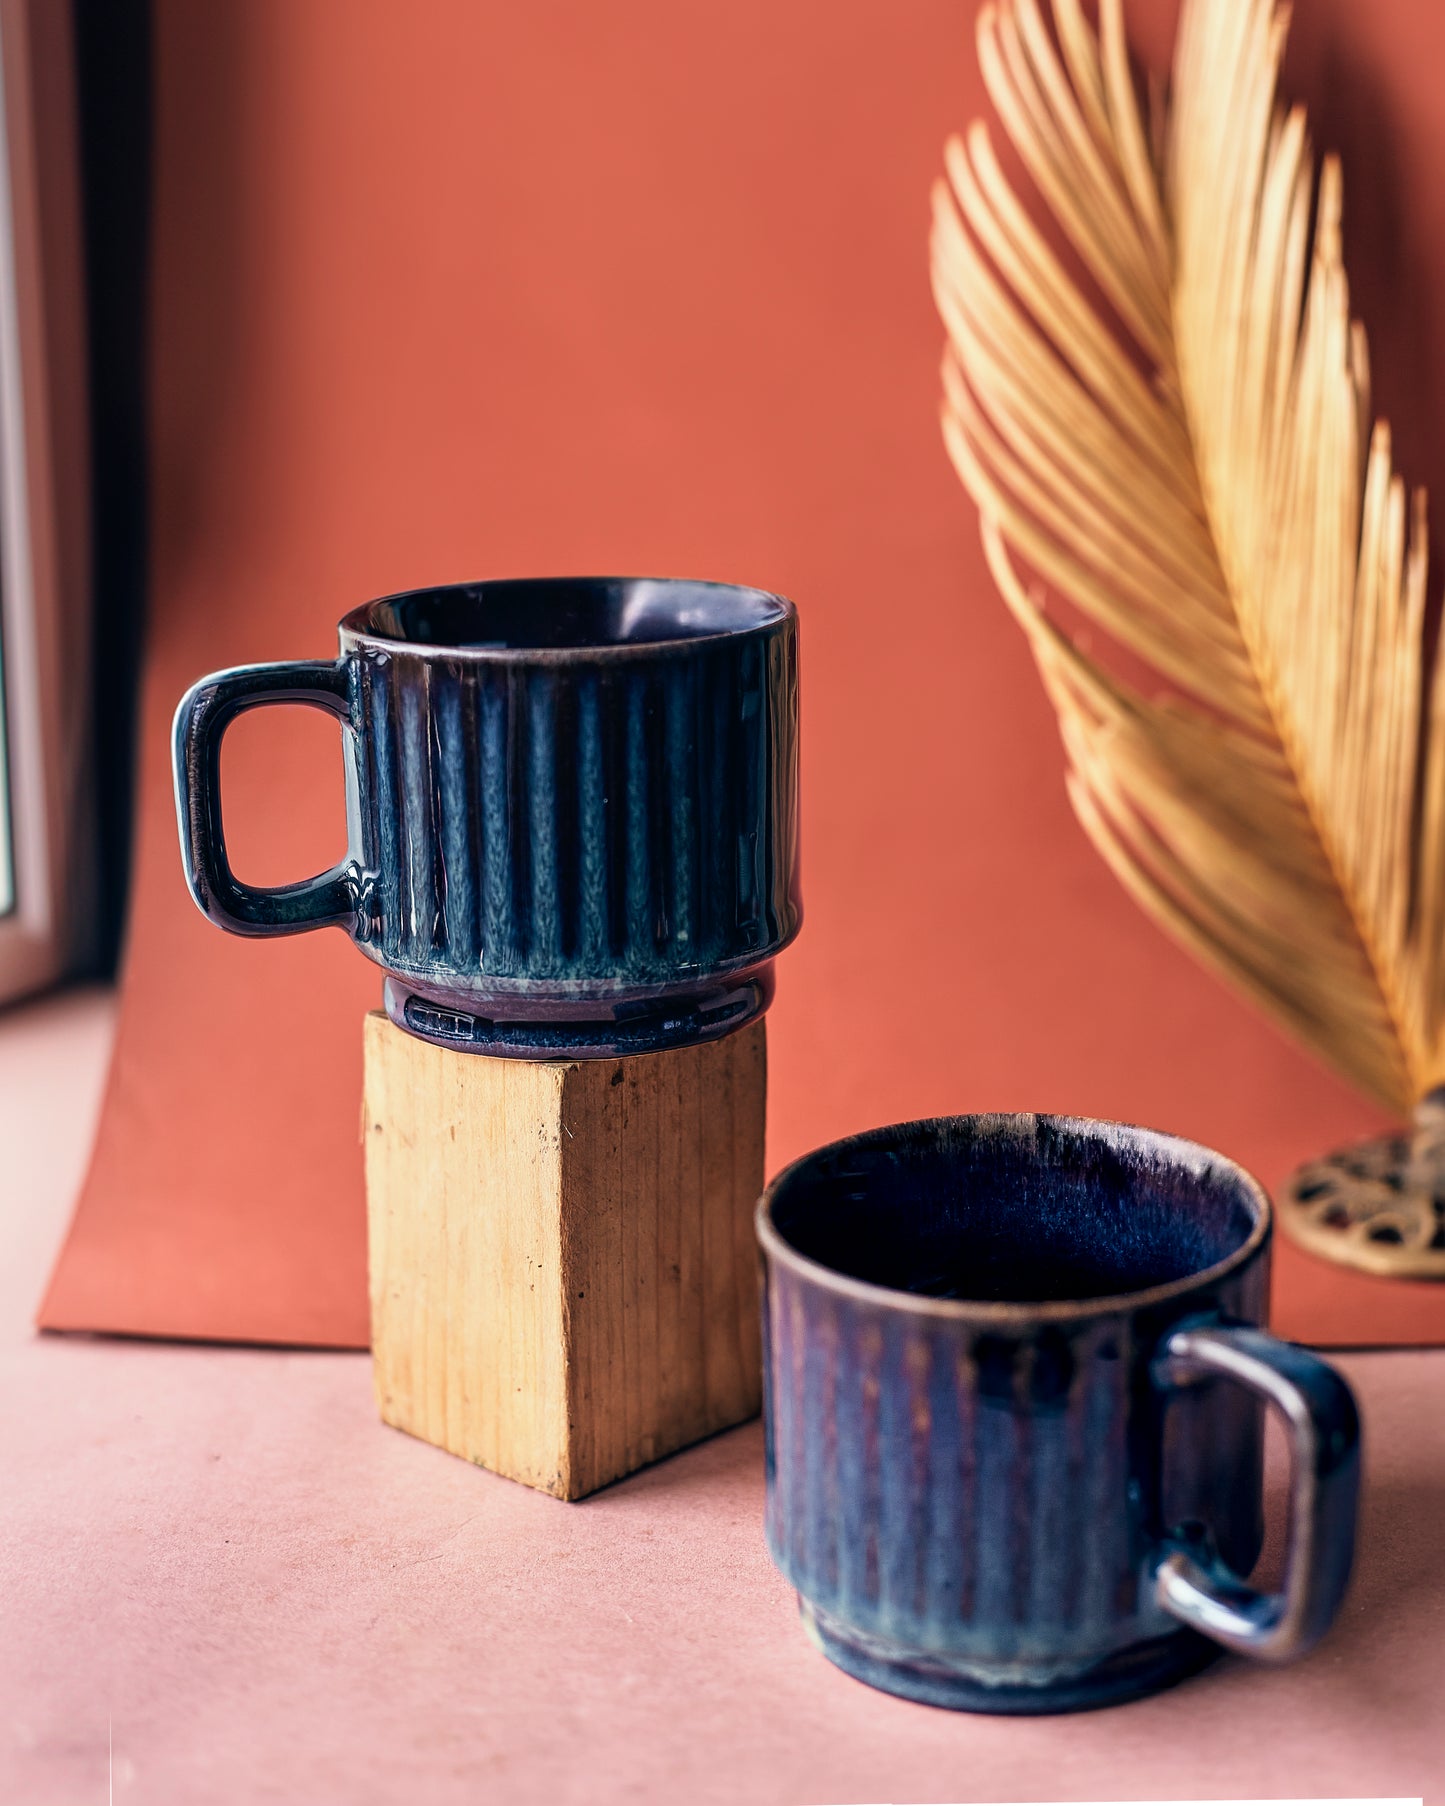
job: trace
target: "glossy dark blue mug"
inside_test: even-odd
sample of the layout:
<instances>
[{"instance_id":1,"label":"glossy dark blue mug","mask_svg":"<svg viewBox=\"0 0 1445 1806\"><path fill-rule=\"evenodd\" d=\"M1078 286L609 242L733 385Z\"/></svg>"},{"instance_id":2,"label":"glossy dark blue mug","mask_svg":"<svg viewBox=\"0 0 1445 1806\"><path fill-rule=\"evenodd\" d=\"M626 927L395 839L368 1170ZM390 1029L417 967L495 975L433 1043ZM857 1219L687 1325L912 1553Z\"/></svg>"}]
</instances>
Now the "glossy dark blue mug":
<instances>
[{"instance_id":1,"label":"glossy dark blue mug","mask_svg":"<svg viewBox=\"0 0 1445 1806\"><path fill-rule=\"evenodd\" d=\"M1271 1215L1265 1192L1240 1168L1195 1144L1138 1129L1049 1116L984 1114L883 1128L814 1152L781 1173L761 1200L768 1541L775 1562L797 1591L806 1628L827 1656L859 1680L920 1701L986 1712L1043 1713L1106 1704L1149 1692L1195 1671L1222 1648L1276 1662L1304 1654L1331 1624L1346 1588L1353 1552L1359 1457L1358 1418L1349 1388L1325 1362L1264 1333ZM1281 1411L1293 1446L1287 1573L1277 1595L1247 1584L1262 1542L1262 1405Z\"/></svg>"},{"instance_id":2,"label":"glossy dark blue mug","mask_svg":"<svg viewBox=\"0 0 1445 1806\"><path fill-rule=\"evenodd\" d=\"M773 958L799 929L797 611L786 599L750 588L678 580L563 578L476 583L410 592L363 605L341 621L339 659L242 667L205 677L184 696L174 722L174 761L183 863L193 898L207 917L232 933L259 937L339 925L386 974L386 1010L403 1028L447 1046L527 1058L609 1056L704 1041L744 1025L770 1002ZM260 889L237 880L226 857L219 782L221 737L239 713L266 703L304 703L332 713L343 725L349 853L336 868L299 884Z\"/></svg>"}]
</instances>

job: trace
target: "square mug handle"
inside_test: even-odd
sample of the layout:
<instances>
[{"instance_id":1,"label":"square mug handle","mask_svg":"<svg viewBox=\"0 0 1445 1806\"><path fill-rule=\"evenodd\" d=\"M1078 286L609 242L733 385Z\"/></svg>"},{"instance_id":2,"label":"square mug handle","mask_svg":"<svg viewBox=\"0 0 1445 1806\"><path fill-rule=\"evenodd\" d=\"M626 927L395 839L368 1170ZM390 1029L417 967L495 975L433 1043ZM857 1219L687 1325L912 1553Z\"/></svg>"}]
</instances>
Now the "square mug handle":
<instances>
[{"instance_id":1,"label":"square mug handle","mask_svg":"<svg viewBox=\"0 0 1445 1806\"><path fill-rule=\"evenodd\" d=\"M1315 1355L1280 1341L1260 1329L1212 1318L1182 1323L1165 1337L1151 1367L1155 1385L1166 1391L1218 1376L1240 1383L1279 1409L1289 1431L1293 1462L1285 1578L1279 1593L1260 1593L1231 1571L1202 1541L1175 1531L1165 1538L1155 1570L1155 1598L1163 1608L1189 1626L1233 1651L1271 1662L1284 1662L1308 1652L1329 1628L1343 1599L1353 1559L1360 1462L1359 1418L1353 1395L1341 1375Z\"/></svg>"},{"instance_id":2,"label":"square mug handle","mask_svg":"<svg viewBox=\"0 0 1445 1806\"><path fill-rule=\"evenodd\" d=\"M359 888L357 869L348 861L303 882L276 887L243 885L232 872L226 853L220 798L220 749L225 730L240 713L264 704L287 703L318 707L347 724L350 720L349 680L346 660L289 662L238 667L203 678L188 691L177 708L173 730L173 765L183 865L190 893L202 912L219 926L235 934L254 937L289 934L329 925L355 927Z\"/></svg>"}]
</instances>

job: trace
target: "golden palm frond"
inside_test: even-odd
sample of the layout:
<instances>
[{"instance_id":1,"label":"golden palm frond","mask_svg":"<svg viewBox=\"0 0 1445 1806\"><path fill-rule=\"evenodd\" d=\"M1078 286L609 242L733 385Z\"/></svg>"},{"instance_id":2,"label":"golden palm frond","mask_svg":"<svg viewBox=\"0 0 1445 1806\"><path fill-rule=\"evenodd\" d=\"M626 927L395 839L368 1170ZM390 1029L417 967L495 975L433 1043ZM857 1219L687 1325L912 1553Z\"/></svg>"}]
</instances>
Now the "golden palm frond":
<instances>
[{"instance_id":1,"label":"golden palm frond","mask_svg":"<svg viewBox=\"0 0 1445 1806\"><path fill-rule=\"evenodd\" d=\"M1423 494L1408 505L1383 423L1371 428L1365 335L1351 320L1341 252L1341 178L1332 158L1316 176L1303 114L1276 99L1287 16L1272 0L1185 0L1168 103L1142 112L1129 67L1120 0L1101 0L1097 34L1076 0L1052 0L1052 32L1035 0L1003 0L980 13L977 41L987 89L1010 140L1097 294L1092 295L1017 199L981 122L950 144L935 195L932 258L935 296L948 332L943 423L948 452L980 511L989 568L1028 638L1061 725L1073 808L1093 843L1140 905L1372 1096L1403 1111L1445 1076L1445 680L1425 649L1426 535ZM1129 656L1104 662L1046 612L1040 587L1058 594ZM1120 668L1143 663L1154 680L1141 686Z\"/></svg>"}]
</instances>

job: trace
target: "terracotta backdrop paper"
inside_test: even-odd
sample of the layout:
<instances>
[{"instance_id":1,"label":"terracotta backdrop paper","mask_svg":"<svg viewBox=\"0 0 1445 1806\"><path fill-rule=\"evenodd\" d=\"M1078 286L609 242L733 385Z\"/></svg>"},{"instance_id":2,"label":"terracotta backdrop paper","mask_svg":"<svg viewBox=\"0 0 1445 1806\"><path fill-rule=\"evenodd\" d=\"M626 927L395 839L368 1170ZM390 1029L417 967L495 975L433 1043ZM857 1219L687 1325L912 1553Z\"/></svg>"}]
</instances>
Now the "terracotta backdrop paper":
<instances>
[{"instance_id":1,"label":"terracotta backdrop paper","mask_svg":"<svg viewBox=\"0 0 1445 1806\"><path fill-rule=\"evenodd\" d=\"M361 1018L379 999L379 974L335 931L272 943L229 939L199 918L182 885L167 764L169 717L184 686L219 665L334 653L334 621L355 602L402 587L483 576L629 571L738 579L794 596L803 620L805 931L783 962L771 1029L770 1167L840 1132L931 1112L1024 1107L1132 1119L1216 1144L1275 1185L1298 1159L1384 1126L1378 1115L1200 971L1134 911L1070 816L1055 728L1026 651L984 571L974 513L945 461L936 416L941 335L926 282L928 193L946 135L984 109L967 0L736 0L723 8L654 0L415 0L158 0L152 455L153 601L143 704L138 851L119 1037L94 1162L40 1321L50 1327L349 1346L368 1336L359 1113ZM1443 26L1430 0L1317 0L1297 15L1286 85L1346 162L1347 256L1404 471L1445 501L1445 367L1434 343L1445 305L1445 120L1437 85ZM240 722L224 755L229 836L243 876L277 883L329 865L344 838L336 727L304 711L271 710ZM1327 1343L1445 1340L1445 1289L1357 1280L1280 1246L1276 1324L1287 1333ZM1167 62L1174 8L1132 0L1129 29L1154 67Z\"/></svg>"}]
</instances>

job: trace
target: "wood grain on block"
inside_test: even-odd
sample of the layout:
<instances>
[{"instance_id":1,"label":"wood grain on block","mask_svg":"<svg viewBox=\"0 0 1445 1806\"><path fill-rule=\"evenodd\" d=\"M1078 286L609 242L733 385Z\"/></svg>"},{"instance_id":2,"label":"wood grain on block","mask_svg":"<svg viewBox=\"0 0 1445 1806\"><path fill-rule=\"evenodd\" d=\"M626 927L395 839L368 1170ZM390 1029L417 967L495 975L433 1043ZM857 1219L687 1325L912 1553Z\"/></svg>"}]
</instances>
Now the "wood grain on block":
<instances>
[{"instance_id":1,"label":"wood grain on block","mask_svg":"<svg viewBox=\"0 0 1445 1806\"><path fill-rule=\"evenodd\" d=\"M385 1421L487 1467L563 1498L576 1498L682 1446L755 1414L761 1399L753 1209L763 1183L766 1066L763 1022L707 1045L632 1058L530 1063L444 1050L408 1035L377 1012L366 1018L365 1128L373 1356L378 1405Z\"/></svg>"}]
</instances>

